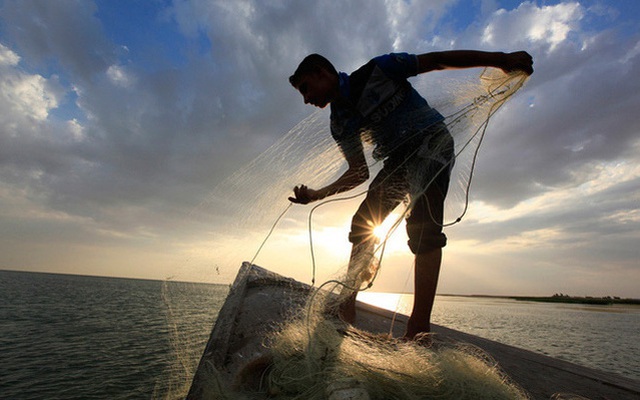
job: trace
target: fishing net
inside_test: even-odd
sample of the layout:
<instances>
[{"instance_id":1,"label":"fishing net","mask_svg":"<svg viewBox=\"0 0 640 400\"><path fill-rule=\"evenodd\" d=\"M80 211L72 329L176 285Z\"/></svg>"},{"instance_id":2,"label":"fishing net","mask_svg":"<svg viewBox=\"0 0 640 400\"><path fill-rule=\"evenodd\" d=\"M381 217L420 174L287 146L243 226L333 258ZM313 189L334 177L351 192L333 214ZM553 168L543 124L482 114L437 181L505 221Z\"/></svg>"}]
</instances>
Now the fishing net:
<instances>
[{"instance_id":1,"label":"fishing net","mask_svg":"<svg viewBox=\"0 0 640 400\"><path fill-rule=\"evenodd\" d=\"M491 117L527 80L525 73L506 74L499 70L485 69L479 78L449 85L441 98L431 104L445 117L444 129L430 126L432 140L424 140L424 129L405 136L393 146L407 146L411 150L393 167L406 171L407 175L398 191L402 211L383 240L364 240L365 245L354 250L350 265L343 266L338 278L329 280L318 287L298 314L288 319L265 340L266 353L250 372L231 389L222 384L213 370L210 389L212 398L258 398L266 396L276 399L527 399L526 394L501 373L494 362L478 349L449 343L422 344L418 341L403 341L359 331L335 318L337 306L356 291L371 287L383 262L385 245L389 237L412 211L418 199L427 193L441 171L451 171L450 187L445 209L446 218L435 221L443 227L459 222L467 211L470 185L477 155ZM275 207L273 202L300 182L312 187L324 186L344 170L344 159L329 132L326 112L317 112L299 124L277 143L250 164L217 187L209 202L233 216L236 227L245 224L255 230L262 226L269 232L258 253L291 206ZM314 279L316 274L313 253L313 216L316 208L365 194L365 189L324 201L307 211ZM375 154L367 160L372 177L384 168L385 159ZM425 115L419 110L407 116L407 126ZM376 133L362 132L366 144ZM260 188L249 197L245 195L247 187ZM368 184L370 191L385 178ZM265 186L265 176L271 183ZM394 149L385 149L388 155ZM422 135L416 143L416 135Z\"/></svg>"},{"instance_id":2,"label":"fishing net","mask_svg":"<svg viewBox=\"0 0 640 400\"><path fill-rule=\"evenodd\" d=\"M207 250L216 255L216 263L221 269L235 271L240 259L255 261L267 240L256 236L256 232L272 234L282 220L287 223L286 229L303 226L299 222L306 220L309 233L309 246L311 255L312 284L316 279L314 236L314 218L318 209L350 201L367 193L372 187L374 178L384 166L385 160L371 156L376 151L370 143L369 131L362 132L371 179L353 191L331 197L307 207L292 207L287 198L293 187L300 184L317 189L332 181L346 169L343 155L329 132L328 111L320 110L307 117L257 158L215 187L210 196L195 212L205 221L206 209L215 210L216 217L209 222L217 235ZM429 103L445 117L444 125L448 135L433 135L438 140L422 141L415 145L416 136L424 135L425 130L441 129L436 127L428 127L403 137L403 141L395 143L399 148L407 144L414 147L410 156L400 161L397 166L413 173L408 179L409 189L403 187L399 216L384 239L379 242L373 252L379 257L384 251L384 245L405 217L409 215L416 199L426 192L433 183L433 175L441 171L431 168L416 168L409 164L431 159L438 161L427 165L438 165L441 170L452 170L442 223L445 227L459 222L466 213L469 202L469 191L477 155L491 117L526 81L527 75L521 72L506 74L500 70L488 68L479 76L437 81L441 91L434 93L435 100ZM407 127L425 117L421 109L405 116ZM449 138L453 140L453 157L442 161L442 153L452 145ZM334 273L340 269L332 266Z\"/></svg>"},{"instance_id":3,"label":"fishing net","mask_svg":"<svg viewBox=\"0 0 640 400\"><path fill-rule=\"evenodd\" d=\"M437 345L422 345L415 341L407 342L391 339L385 336L377 336L345 326L335 319L323 317L322 313L312 313L287 324L273 336L270 348L273 360L261 388L275 398L340 399L354 398L359 399L523 399L527 396L497 368L494 362L478 349L468 346L441 343Z\"/></svg>"},{"instance_id":4,"label":"fishing net","mask_svg":"<svg viewBox=\"0 0 640 400\"><path fill-rule=\"evenodd\" d=\"M434 399L528 399L526 393L504 375L490 357L473 346L439 340L403 341L358 330L327 314L323 308L328 292L316 291L309 298L308 303L265 338L263 349L236 374L232 384L223 380L220 372L210 366L208 380L200 398L225 399L318 399L341 400Z\"/></svg>"},{"instance_id":5,"label":"fishing net","mask_svg":"<svg viewBox=\"0 0 640 400\"><path fill-rule=\"evenodd\" d=\"M398 126L381 126L381 130L410 131L402 139L394 144L403 156L397 161L390 162L396 149L384 149L384 154L393 154L384 160L383 170L369 186L369 192L378 190L377 185L382 186L385 198L396 198L390 205L382 204L379 208L386 208L386 213L378 211L383 216L365 221L370 225L379 225L388 212L402 202L404 209L381 241L373 233L373 229L369 229L369 237L355 243L346 273L336 286L341 286L334 308L338 306L354 293L371 287L378 273L387 241L403 220L413 212L421 200L428 215L420 218L428 220L428 225L443 227L452 225L461 221L468 209L470 187L477 156L489 122L494 113L524 84L528 76L521 72L507 74L495 69L485 69L478 80L467 82L454 93L460 94L437 107L445 117L444 123L438 122L427 124L420 120L429 118L429 113L422 110L408 113ZM453 182L452 200L447 200L449 221L444 221L444 212L430 206L434 197L447 195L449 181ZM436 229L435 235L427 233L419 240L430 240L437 247L443 247L446 242ZM410 243L410 248L416 251L422 249L422 243ZM365 141L376 133L364 132ZM411 131L412 124L416 124L424 128ZM402 180L393 176L402 174Z\"/></svg>"}]
</instances>

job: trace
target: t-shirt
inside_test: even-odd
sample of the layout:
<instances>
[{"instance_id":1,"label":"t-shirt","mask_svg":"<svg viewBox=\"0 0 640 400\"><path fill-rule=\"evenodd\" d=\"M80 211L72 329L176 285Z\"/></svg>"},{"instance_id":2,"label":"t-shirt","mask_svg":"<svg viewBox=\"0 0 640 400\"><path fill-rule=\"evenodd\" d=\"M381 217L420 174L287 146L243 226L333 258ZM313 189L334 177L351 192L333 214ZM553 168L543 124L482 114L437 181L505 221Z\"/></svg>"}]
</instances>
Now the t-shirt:
<instances>
[{"instance_id":1,"label":"t-shirt","mask_svg":"<svg viewBox=\"0 0 640 400\"><path fill-rule=\"evenodd\" d=\"M422 142L428 127L445 119L442 115L430 107L425 99L419 95L406 79L417 74L418 61L415 55L404 53L392 53L374 58L351 74L339 73L339 88L342 99L331 102L331 133L346 157L362 149L361 135L375 145L374 158L383 159L395 154L404 152L407 148Z\"/></svg>"}]
</instances>

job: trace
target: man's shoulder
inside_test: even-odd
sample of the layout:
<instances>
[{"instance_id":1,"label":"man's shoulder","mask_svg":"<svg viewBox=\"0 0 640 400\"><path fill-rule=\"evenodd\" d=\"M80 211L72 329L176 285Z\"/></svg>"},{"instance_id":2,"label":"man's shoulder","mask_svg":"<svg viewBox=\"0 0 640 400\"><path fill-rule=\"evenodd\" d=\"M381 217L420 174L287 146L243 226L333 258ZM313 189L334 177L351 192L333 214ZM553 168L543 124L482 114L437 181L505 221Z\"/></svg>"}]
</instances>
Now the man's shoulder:
<instances>
[{"instance_id":1,"label":"man's shoulder","mask_svg":"<svg viewBox=\"0 0 640 400\"><path fill-rule=\"evenodd\" d=\"M353 85L353 81L358 82L362 80L366 80L373 70L377 64L376 61L377 57L370 60L366 63L348 75L350 81Z\"/></svg>"},{"instance_id":2,"label":"man's shoulder","mask_svg":"<svg viewBox=\"0 0 640 400\"><path fill-rule=\"evenodd\" d=\"M418 64L416 55L403 52L401 53L391 53L378 56L371 60L377 66L385 72L391 75L402 77L408 77L417 75L417 70Z\"/></svg>"},{"instance_id":3,"label":"man's shoulder","mask_svg":"<svg viewBox=\"0 0 640 400\"><path fill-rule=\"evenodd\" d=\"M376 56L372 58L367 62L357 69L350 74L351 75L361 70L369 68L373 66L377 66L381 68L397 68L398 65L404 66L407 68L411 68L417 64L417 55L404 52L399 52L397 53L389 53Z\"/></svg>"},{"instance_id":4,"label":"man's shoulder","mask_svg":"<svg viewBox=\"0 0 640 400\"><path fill-rule=\"evenodd\" d=\"M375 57L349 75L350 86L355 93L359 93L358 89L362 89L373 73L376 69L389 78L393 80L402 80L417 75L418 64L416 55L407 53L390 53Z\"/></svg>"}]
</instances>

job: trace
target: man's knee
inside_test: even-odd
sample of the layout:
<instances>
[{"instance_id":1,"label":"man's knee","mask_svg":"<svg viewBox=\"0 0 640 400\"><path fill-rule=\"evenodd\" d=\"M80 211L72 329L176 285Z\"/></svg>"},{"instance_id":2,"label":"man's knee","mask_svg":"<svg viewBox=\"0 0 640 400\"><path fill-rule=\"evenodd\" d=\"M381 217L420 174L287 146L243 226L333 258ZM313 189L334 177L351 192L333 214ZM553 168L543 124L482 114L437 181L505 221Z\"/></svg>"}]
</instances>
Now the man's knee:
<instances>
[{"instance_id":1,"label":"man's knee","mask_svg":"<svg viewBox=\"0 0 640 400\"><path fill-rule=\"evenodd\" d=\"M413 254L422 254L445 247L447 243L447 236L442 232L427 232L416 229L411 229L415 227L407 226L407 229L409 237L408 246Z\"/></svg>"},{"instance_id":2,"label":"man's knee","mask_svg":"<svg viewBox=\"0 0 640 400\"><path fill-rule=\"evenodd\" d=\"M374 232L374 227L365 221L361 221L358 223L353 222L348 238L351 243L355 245L371 240L375 237Z\"/></svg>"}]
</instances>

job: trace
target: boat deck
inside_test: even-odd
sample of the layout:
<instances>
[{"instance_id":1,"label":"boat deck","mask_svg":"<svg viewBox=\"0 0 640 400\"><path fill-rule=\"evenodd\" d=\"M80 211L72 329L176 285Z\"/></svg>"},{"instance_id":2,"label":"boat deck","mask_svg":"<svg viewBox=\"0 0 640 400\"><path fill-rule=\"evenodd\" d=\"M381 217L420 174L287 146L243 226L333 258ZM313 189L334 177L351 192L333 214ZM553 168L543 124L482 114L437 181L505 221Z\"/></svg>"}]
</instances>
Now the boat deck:
<instances>
[{"instance_id":1,"label":"boat deck","mask_svg":"<svg viewBox=\"0 0 640 400\"><path fill-rule=\"evenodd\" d=\"M195 375L187 399L207 399L206 383L210 384L210 370L213 366L218 374L218 384L231 385L242 368L265 353L262 343L264 335L269 332L293 310L303 304L311 288L307 285L279 275L257 266L244 263L241 268L217 319ZM533 399L549 399L556 393L577 395L593 400L613 400L640 399L640 382L611 373L596 370L461 332L434 325L432 328L436 336L448 341L468 343L480 348L496 360L501 369L514 381L518 383ZM355 327L374 333L388 333L392 327L393 312L359 302ZM394 337L402 335L407 319L405 315L396 315L393 324Z\"/></svg>"}]
</instances>

